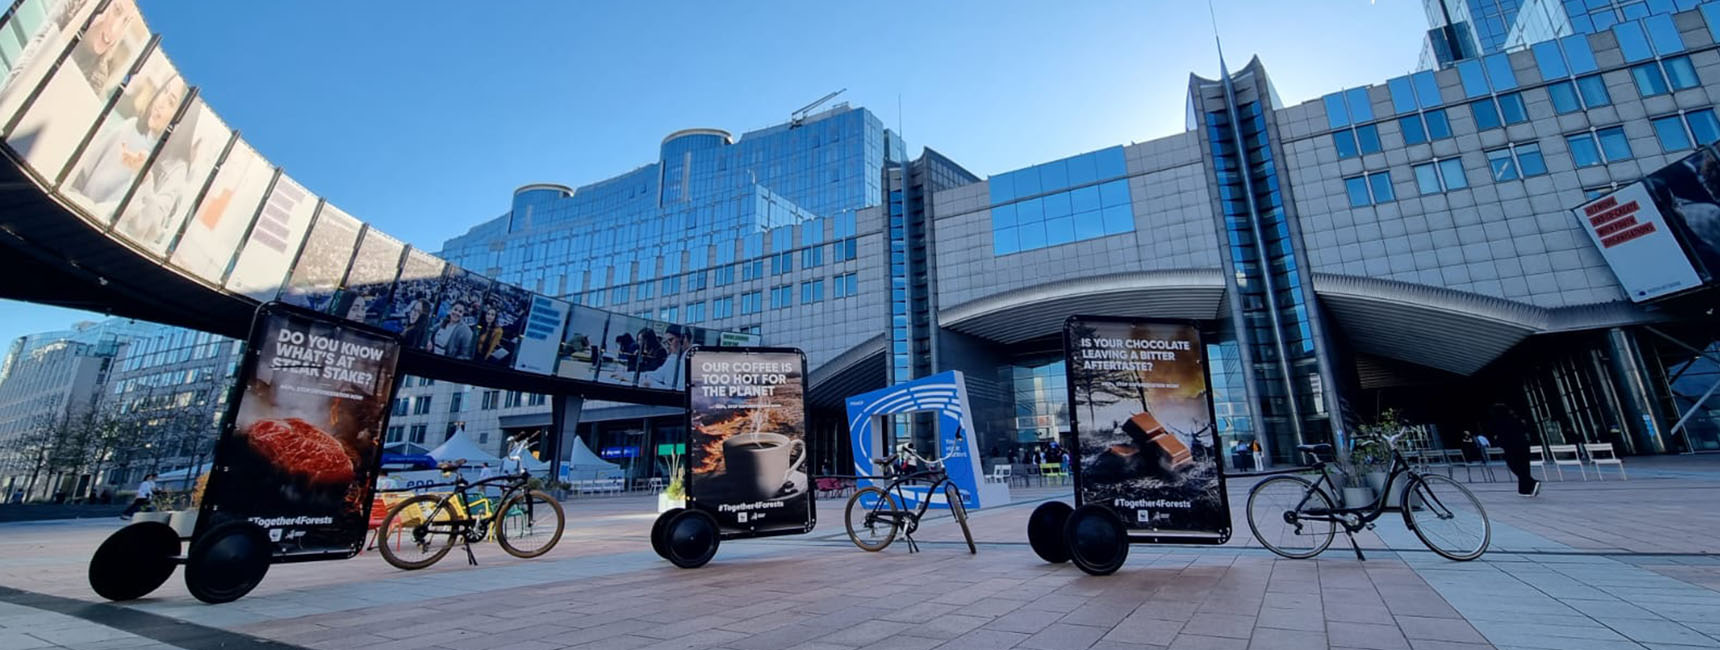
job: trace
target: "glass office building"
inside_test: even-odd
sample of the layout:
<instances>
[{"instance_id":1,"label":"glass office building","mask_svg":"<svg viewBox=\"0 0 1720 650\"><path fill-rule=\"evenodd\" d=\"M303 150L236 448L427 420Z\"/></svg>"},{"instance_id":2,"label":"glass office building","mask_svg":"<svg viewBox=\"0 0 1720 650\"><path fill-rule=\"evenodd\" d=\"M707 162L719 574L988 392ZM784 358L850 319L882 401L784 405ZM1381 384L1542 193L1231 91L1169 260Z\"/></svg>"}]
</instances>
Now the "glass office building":
<instances>
[{"instance_id":1,"label":"glass office building","mask_svg":"<svg viewBox=\"0 0 1720 650\"><path fill-rule=\"evenodd\" d=\"M1429 24L1421 62L1422 69L1448 66L1455 62L1523 48L1535 43L1575 34L1594 34L1607 31L1617 24L1658 16L1670 17L1673 13L1695 8L1701 0L1422 0Z\"/></svg>"}]
</instances>

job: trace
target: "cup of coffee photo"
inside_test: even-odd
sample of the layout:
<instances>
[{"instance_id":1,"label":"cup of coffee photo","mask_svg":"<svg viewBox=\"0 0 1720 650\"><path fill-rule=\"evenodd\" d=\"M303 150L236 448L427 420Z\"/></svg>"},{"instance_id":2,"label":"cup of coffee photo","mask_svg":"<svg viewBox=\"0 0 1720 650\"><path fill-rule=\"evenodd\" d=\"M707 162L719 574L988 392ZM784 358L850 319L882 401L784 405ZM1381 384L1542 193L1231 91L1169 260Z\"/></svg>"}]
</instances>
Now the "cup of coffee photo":
<instances>
[{"instance_id":1,"label":"cup of coffee photo","mask_svg":"<svg viewBox=\"0 0 1720 650\"><path fill-rule=\"evenodd\" d=\"M735 435L723 441L723 450L728 481L737 499L762 499L774 497L789 480L790 476L804 465L806 458L804 441L780 434L759 432Z\"/></svg>"}]
</instances>

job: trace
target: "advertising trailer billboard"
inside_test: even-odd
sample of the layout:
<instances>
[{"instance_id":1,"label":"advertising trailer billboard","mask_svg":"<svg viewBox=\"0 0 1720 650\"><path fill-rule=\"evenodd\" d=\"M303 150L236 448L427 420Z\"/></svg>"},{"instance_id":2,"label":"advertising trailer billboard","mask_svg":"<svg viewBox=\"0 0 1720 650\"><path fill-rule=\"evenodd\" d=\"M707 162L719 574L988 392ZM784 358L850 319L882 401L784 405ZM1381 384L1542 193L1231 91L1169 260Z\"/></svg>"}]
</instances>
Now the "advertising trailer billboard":
<instances>
[{"instance_id":1,"label":"advertising trailer billboard","mask_svg":"<svg viewBox=\"0 0 1720 650\"><path fill-rule=\"evenodd\" d=\"M276 304L260 307L247 343L245 357L214 458L197 526L203 531L224 520L248 520L264 528L278 555L332 554L349 556L359 552L368 529L368 516L395 379L399 347L390 335L326 315Z\"/></svg>"},{"instance_id":2,"label":"advertising trailer billboard","mask_svg":"<svg viewBox=\"0 0 1720 650\"><path fill-rule=\"evenodd\" d=\"M815 524L807 447L805 398L806 362L800 350L773 348L695 348L685 355L690 441L688 448L689 479L687 504L714 516L725 538L809 532Z\"/></svg>"},{"instance_id":3,"label":"advertising trailer billboard","mask_svg":"<svg viewBox=\"0 0 1720 650\"><path fill-rule=\"evenodd\" d=\"M1071 317L1065 324L1066 373L1070 419L1075 438L1073 446L1077 505L1100 504L1110 507L1123 521L1136 540L1221 543L1229 537L1231 524L1219 458L1205 355L1198 327L1188 322Z\"/></svg>"},{"instance_id":4,"label":"advertising trailer billboard","mask_svg":"<svg viewBox=\"0 0 1720 650\"><path fill-rule=\"evenodd\" d=\"M220 284L246 232L251 226L275 173L275 169L242 139L235 139L184 229L171 254L170 263L196 277L212 284Z\"/></svg>"},{"instance_id":5,"label":"advertising trailer billboard","mask_svg":"<svg viewBox=\"0 0 1720 650\"><path fill-rule=\"evenodd\" d=\"M245 243L225 283L227 289L261 302L273 301L279 294L286 274L304 239L319 202L317 198L288 176L279 173L245 239Z\"/></svg>"}]
</instances>

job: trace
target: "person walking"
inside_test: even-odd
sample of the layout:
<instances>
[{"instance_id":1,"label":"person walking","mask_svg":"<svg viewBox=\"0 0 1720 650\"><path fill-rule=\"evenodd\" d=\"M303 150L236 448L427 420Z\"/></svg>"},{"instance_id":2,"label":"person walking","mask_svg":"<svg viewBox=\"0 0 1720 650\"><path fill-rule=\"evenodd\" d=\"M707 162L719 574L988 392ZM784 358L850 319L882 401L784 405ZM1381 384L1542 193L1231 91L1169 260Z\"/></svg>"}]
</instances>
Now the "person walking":
<instances>
[{"instance_id":1,"label":"person walking","mask_svg":"<svg viewBox=\"0 0 1720 650\"><path fill-rule=\"evenodd\" d=\"M1530 445L1530 436L1528 427L1509 407L1502 403L1495 403L1491 408L1486 430L1493 434L1492 442L1496 443L1504 452L1506 463L1510 471L1518 477L1518 495L1525 497L1537 497L1541 489L1541 482L1532 477L1529 463Z\"/></svg>"},{"instance_id":2,"label":"person walking","mask_svg":"<svg viewBox=\"0 0 1720 650\"><path fill-rule=\"evenodd\" d=\"M138 487L137 494L133 501L119 516L122 520L128 520L137 512L147 505L152 497L155 486L154 480L156 476L153 472L146 475Z\"/></svg>"}]
</instances>

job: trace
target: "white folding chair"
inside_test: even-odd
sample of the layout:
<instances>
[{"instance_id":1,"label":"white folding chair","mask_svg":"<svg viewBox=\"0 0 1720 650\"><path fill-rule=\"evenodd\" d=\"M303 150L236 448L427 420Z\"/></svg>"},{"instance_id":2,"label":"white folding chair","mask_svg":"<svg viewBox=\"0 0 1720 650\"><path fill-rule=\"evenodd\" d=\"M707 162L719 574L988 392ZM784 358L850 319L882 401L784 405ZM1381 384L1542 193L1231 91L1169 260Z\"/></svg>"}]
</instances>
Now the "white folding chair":
<instances>
[{"instance_id":1,"label":"white folding chair","mask_svg":"<svg viewBox=\"0 0 1720 650\"><path fill-rule=\"evenodd\" d=\"M1617 467L1622 479L1628 480L1622 461L1617 455L1611 443L1589 443L1582 446L1587 455L1591 464L1595 466L1598 478L1604 481L1604 477L1601 473L1600 465L1612 465Z\"/></svg>"},{"instance_id":2,"label":"white folding chair","mask_svg":"<svg viewBox=\"0 0 1720 650\"><path fill-rule=\"evenodd\" d=\"M1459 449L1448 449L1444 451L1444 457L1448 468L1463 467L1466 473L1466 481L1471 482L1474 480L1473 475L1474 466L1466 457L1463 451Z\"/></svg>"},{"instance_id":3,"label":"white folding chair","mask_svg":"<svg viewBox=\"0 0 1720 650\"><path fill-rule=\"evenodd\" d=\"M1530 466L1532 476L1534 468L1540 468L1542 475L1542 480L1546 480L1550 479L1547 467L1550 456L1545 445L1532 448L1528 463ZM1563 481L1562 470L1560 472L1560 480Z\"/></svg>"},{"instance_id":4,"label":"white folding chair","mask_svg":"<svg viewBox=\"0 0 1720 650\"><path fill-rule=\"evenodd\" d=\"M1576 444L1550 445L1546 447L1549 457L1555 468L1559 473L1562 481L1562 466L1572 466L1578 468L1582 479L1586 481L1586 468Z\"/></svg>"},{"instance_id":5,"label":"white folding chair","mask_svg":"<svg viewBox=\"0 0 1720 650\"><path fill-rule=\"evenodd\" d=\"M1454 478L1453 468L1443 450L1430 449L1422 452L1423 465L1430 471L1436 471L1442 469L1447 472L1449 478Z\"/></svg>"},{"instance_id":6,"label":"white folding chair","mask_svg":"<svg viewBox=\"0 0 1720 650\"><path fill-rule=\"evenodd\" d=\"M1010 484L1012 467L1007 464L998 464L993 467L993 472L985 478L987 483L1001 483L1006 485Z\"/></svg>"}]
</instances>

